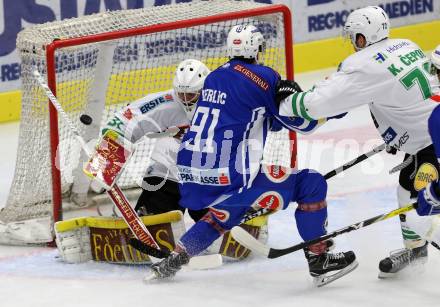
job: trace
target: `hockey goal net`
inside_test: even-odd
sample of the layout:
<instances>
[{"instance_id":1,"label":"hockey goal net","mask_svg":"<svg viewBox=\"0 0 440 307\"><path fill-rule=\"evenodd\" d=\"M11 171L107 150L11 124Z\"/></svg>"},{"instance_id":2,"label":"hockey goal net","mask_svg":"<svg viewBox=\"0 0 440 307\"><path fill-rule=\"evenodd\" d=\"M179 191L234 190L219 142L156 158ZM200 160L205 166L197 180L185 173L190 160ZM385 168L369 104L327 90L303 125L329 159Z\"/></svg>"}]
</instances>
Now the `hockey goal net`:
<instances>
[{"instance_id":1,"label":"hockey goal net","mask_svg":"<svg viewBox=\"0 0 440 307\"><path fill-rule=\"evenodd\" d=\"M286 6L261 4L248 1L215 1L200 1L142 9L108 12L38 25L24 30L18 35L17 46L22 60L22 108L18 150L15 174L6 205L0 214L0 220L3 224L49 216L52 223L62 218L62 212L70 202L72 192L90 197L89 182L81 172L82 164L86 159L72 133L50 104L32 74L36 68L45 78L73 123L82 133L86 141L95 140L99 137L100 129L119 108L145 95L171 88L174 72L178 63L187 58L200 59L212 70L226 61L226 37L231 27L237 24L254 24L264 35L267 45L263 63L277 70L283 78L293 78L293 67L290 12ZM294 162L292 135L284 130L269 135L264 158L267 163L289 166ZM136 152L118 183L123 188L137 187L144 174L154 142L146 138L137 145ZM83 113L93 117L93 123L87 127L78 120ZM23 241L36 242L31 235Z\"/></svg>"}]
</instances>

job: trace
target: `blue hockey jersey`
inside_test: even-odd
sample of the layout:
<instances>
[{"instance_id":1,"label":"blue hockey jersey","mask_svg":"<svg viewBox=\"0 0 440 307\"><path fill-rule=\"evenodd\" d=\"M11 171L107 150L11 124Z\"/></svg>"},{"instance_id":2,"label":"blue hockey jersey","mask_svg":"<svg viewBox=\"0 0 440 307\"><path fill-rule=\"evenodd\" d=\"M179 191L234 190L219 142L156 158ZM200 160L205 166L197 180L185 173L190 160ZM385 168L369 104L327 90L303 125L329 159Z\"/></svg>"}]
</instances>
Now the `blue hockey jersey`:
<instances>
[{"instance_id":1,"label":"blue hockey jersey","mask_svg":"<svg viewBox=\"0 0 440 307\"><path fill-rule=\"evenodd\" d=\"M239 193L244 189L249 188L259 171L262 158L265 139L271 122L275 121L288 128L294 129L303 126L306 131L317 126L316 122L311 125L304 125L304 119L291 119L278 116L278 108L275 101L275 88L280 77L278 73L268 67L233 59L210 73L206 79L191 123L191 127L184 137L178 155L177 164L179 175L181 198L181 206L193 209L200 209L218 203L234 193Z\"/></svg>"}]
</instances>

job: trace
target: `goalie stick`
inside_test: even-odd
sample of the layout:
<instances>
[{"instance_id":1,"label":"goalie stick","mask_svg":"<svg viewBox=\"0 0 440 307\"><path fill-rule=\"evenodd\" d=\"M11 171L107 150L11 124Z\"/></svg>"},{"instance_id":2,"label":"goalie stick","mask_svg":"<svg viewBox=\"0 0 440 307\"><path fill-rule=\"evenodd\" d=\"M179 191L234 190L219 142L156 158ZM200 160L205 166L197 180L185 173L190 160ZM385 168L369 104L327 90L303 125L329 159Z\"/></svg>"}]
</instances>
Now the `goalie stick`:
<instances>
[{"instance_id":1,"label":"goalie stick","mask_svg":"<svg viewBox=\"0 0 440 307\"><path fill-rule=\"evenodd\" d=\"M231 231L232 236L240 243L251 250L256 252L269 258L277 258L305 248L311 245L333 238L342 234L356 230L393 217L412 210L416 208L417 203L413 203L413 204L385 213L345 227L314 239L310 240L285 248L280 249L272 248L262 243L255 239L240 227L234 226Z\"/></svg>"},{"instance_id":2,"label":"goalie stick","mask_svg":"<svg viewBox=\"0 0 440 307\"><path fill-rule=\"evenodd\" d=\"M118 186L115 184L112 188L106 191L109 196L117 208L118 208L127 224L134 235L142 242L157 248L160 248L150 233L130 204L128 200ZM92 154L86 144L79 131L72 123L59 102L39 72L36 70L32 73L40 85L44 90L46 95L59 114L60 114L70 130L74 135L76 139L80 142L82 148L89 157Z\"/></svg>"},{"instance_id":3,"label":"goalie stick","mask_svg":"<svg viewBox=\"0 0 440 307\"><path fill-rule=\"evenodd\" d=\"M156 242L151 234L141 220L138 215L129 202L120 188L115 183L110 190L106 190L106 191L110 198L118 209L134 236L142 243L155 248L156 250L161 251L159 246ZM75 137L80 143L82 148L89 157L91 153L86 144L79 131L72 123L59 102L39 72L36 69L33 73L35 78L44 90L46 95L52 104L63 119L72 133L73 133ZM204 256L200 256L193 260L194 265L191 265L191 259L189 265L190 267L202 269L216 267L221 265L221 258L217 258L213 263L212 258L204 258ZM162 255L158 252L157 252L157 256ZM157 259L150 259L154 262ZM167 257L163 253L162 256Z\"/></svg>"}]
</instances>

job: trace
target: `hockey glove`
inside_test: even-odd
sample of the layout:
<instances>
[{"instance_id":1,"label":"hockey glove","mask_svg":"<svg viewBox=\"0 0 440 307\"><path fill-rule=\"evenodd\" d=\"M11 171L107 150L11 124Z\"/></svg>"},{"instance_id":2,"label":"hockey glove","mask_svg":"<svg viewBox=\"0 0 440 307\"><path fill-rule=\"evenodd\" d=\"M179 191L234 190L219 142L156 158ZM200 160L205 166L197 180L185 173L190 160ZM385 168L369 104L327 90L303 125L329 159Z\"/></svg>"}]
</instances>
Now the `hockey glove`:
<instances>
[{"instance_id":1,"label":"hockey glove","mask_svg":"<svg viewBox=\"0 0 440 307\"><path fill-rule=\"evenodd\" d=\"M437 180L430 183L423 189L418 192L418 206L416 209L417 213L421 216L440 214L440 184L438 180Z\"/></svg>"},{"instance_id":2,"label":"hockey glove","mask_svg":"<svg viewBox=\"0 0 440 307\"><path fill-rule=\"evenodd\" d=\"M270 131L275 132L281 131L279 130L283 129L283 127L281 123L277 120L273 118L271 120Z\"/></svg>"},{"instance_id":3,"label":"hockey glove","mask_svg":"<svg viewBox=\"0 0 440 307\"><path fill-rule=\"evenodd\" d=\"M387 153L394 155L396 155L397 151L397 149L393 146L391 146L387 144L385 149Z\"/></svg>"},{"instance_id":4,"label":"hockey glove","mask_svg":"<svg viewBox=\"0 0 440 307\"><path fill-rule=\"evenodd\" d=\"M295 93L299 92L303 92L303 91L300 87L295 81L291 80L282 80L280 79L277 84L276 89L276 101L278 106L281 102L283 100L289 96Z\"/></svg>"}]
</instances>

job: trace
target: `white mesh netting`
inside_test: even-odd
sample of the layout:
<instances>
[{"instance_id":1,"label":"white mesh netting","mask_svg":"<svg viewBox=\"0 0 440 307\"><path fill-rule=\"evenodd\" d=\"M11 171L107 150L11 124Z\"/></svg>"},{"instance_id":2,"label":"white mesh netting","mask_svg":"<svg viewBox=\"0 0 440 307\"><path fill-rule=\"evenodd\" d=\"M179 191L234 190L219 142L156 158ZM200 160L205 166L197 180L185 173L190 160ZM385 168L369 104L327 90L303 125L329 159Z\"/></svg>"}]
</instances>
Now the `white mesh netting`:
<instances>
[{"instance_id":1,"label":"white mesh netting","mask_svg":"<svg viewBox=\"0 0 440 307\"><path fill-rule=\"evenodd\" d=\"M30 73L36 68L43 74L47 74L45 46L54 40L84 37L110 32L121 32L121 38L106 41L83 44L56 50L55 56L56 95L73 123L82 131L86 140L97 138L100 128L118 108L147 94L171 88L173 76L177 63L188 58L195 58L204 62L212 70L226 61L226 39L229 29L236 24L251 23L257 26L264 35L268 46L263 61L285 77L286 67L283 18L281 13L212 22L190 27L177 28L170 30L147 33L144 27L196 18L236 12L247 11L268 5L244 1L216 1L195 2L133 10L109 12L39 25L24 30L19 34L17 45L22 61L22 108L18 150L15 174L7 204L0 214L0 220L7 222L27 219L52 214L52 192L48 100ZM80 147L61 119L58 119L59 137L58 155L60 162L62 196L68 198L73 184L77 178L76 173L80 158ZM123 188L135 186L142 177L154 143L147 140L138 145L135 155L118 183ZM270 136L265 156L266 162L289 166L291 157L288 134L285 130ZM92 115L95 125L85 126L80 123L79 116L84 113ZM141 28L145 32L133 34Z\"/></svg>"}]
</instances>

